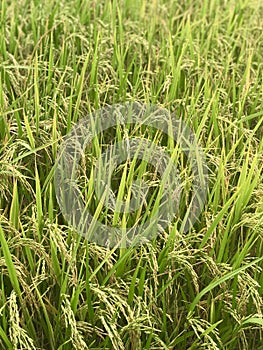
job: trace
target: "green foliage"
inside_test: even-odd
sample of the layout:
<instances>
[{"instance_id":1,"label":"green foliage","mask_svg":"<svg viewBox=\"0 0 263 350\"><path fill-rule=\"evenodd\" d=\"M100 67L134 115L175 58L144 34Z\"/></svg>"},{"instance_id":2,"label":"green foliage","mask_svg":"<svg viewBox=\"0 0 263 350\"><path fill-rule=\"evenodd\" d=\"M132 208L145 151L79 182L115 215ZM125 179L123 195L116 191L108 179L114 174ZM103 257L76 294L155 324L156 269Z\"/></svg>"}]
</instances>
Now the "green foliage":
<instances>
[{"instance_id":1,"label":"green foliage","mask_svg":"<svg viewBox=\"0 0 263 350\"><path fill-rule=\"evenodd\" d=\"M67 0L56 1L2 0L0 14L0 263L0 349L116 349L195 349L262 350L263 328L263 109L263 30L262 1L185 0L181 1L164 0L94 1ZM167 149L178 168L184 192L177 219L150 243L133 248L109 249L88 242L70 228L63 218L55 198L53 178L56 154L63 138L76 122L93 111L106 105L132 100L156 104L173 111L192 127L205 153L209 170L209 184L208 199L199 221L187 234L181 234L179 228L187 206L187 190L191 183L191 171L186 167L184 155L172 140L153 130L135 126L119 127L98 136L87 150L79 174L81 192L94 218L90 231L96 219L125 229L135 222L146 222L159 207L162 183L148 164L135 158L118 165L109 181L118 200L130 205L132 181L139 179L150 184L146 204L142 202L134 215L107 208L108 197L98 202L94 192L94 164L108 141L121 141L127 137L146 138Z\"/></svg>"}]
</instances>

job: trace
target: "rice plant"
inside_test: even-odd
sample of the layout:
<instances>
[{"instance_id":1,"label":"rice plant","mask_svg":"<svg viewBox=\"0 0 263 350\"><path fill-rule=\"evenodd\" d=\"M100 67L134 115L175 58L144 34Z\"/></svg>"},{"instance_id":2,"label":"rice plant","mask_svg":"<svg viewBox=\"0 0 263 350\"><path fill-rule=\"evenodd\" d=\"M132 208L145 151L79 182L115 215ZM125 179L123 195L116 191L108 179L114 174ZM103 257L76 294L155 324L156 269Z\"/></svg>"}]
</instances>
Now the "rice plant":
<instances>
[{"instance_id":1,"label":"rice plant","mask_svg":"<svg viewBox=\"0 0 263 350\"><path fill-rule=\"evenodd\" d=\"M81 349L143 349L192 350L196 349L263 350L263 60L263 3L259 0L174 1L170 0L98 1L63 0L57 1L2 0L0 6L0 239L0 349L49 349L54 350ZM104 108L132 102L156 106L170 111L191 128L204 154L208 176L206 202L194 224L184 233L184 218L191 202L193 171L179 143L156 127L132 123L118 124L96 135L86 146L75 171L78 192L94 220L89 226L89 234L97 235L96 222L123 230L122 245L107 246L86 238L65 217L57 200L55 176L58 155L65 139L78 123ZM177 200L177 192L169 193L157 167L145 160L151 159L144 146L149 142L172 161L164 163L168 168L176 165L181 194L177 212L167 226L151 226L151 218L161 210L161 198L165 192L173 205ZM129 142L134 156L114 163L109 174L102 170L109 160L116 144L126 145L131 138L137 142ZM137 224L145 224L153 238L130 247L125 232Z\"/></svg>"}]
</instances>

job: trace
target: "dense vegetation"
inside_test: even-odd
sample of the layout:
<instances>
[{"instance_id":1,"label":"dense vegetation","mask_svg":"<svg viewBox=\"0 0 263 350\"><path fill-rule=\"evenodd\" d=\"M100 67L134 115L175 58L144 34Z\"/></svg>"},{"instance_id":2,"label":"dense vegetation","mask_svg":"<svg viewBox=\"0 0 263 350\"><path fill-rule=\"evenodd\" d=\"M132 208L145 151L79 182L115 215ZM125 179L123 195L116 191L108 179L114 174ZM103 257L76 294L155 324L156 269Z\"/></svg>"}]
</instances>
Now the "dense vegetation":
<instances>
[{"instance_id":1,"label":"dense vegetation","mask_svg":"<svg viewBox=\"0 0 263 350\"><path fill-rule=\"evenodd\" d=\"M263 170L263 3L259 0L203 0L159 0L95 1L67 0L56 1L2 0L0 14L0 148L0 264L1 268L0 291L0 349L80 349L198 349L261 350L263 345ZM152 241L133 248L109 249L88 241L72 229L63 216L56 200L53 178L57 152L63 138L79 120L102 107L124 101L140 101L167 108L191 126L205 154L209 175L207 202L197 223L186 233L180 233L180 211L176 220ZM125 176L148 173L154 170L137 161L133 170L124 162L117 167L112 185L116 195L123 188ZM127 131L138 138L151 138L164 147L175 147L158 132L128 128L124 136L122 128L111 129L110 139L127 137ZM89 151L88 159L94 161L109 134L98 138ZM190 175L178 150L179 170L185 184ZM106 216L117 226L124 218L109 210ZM89 196L95 212L97 207L95 193L83 190L83 196ZM92 172L88 169L79 182L85 185ZM149 175L148 181L156 181Z\"/></svg>"}]
</instances>

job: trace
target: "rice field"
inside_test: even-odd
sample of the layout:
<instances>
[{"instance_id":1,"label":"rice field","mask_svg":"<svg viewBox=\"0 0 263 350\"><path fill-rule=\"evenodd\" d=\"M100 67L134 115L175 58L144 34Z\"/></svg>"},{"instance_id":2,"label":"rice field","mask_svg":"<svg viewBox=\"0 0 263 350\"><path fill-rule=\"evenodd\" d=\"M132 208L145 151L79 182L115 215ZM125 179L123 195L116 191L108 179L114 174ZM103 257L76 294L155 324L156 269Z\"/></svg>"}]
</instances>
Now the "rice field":
<instances>
[{"instance_id":1,"label":"rice field","mask_svg":"<svg viewBox=\"0 0 263 350\"><path fill-rule=\"evenodd\" d=\"M81 350L85 349L144 350L164 349L169 350L263 350L263 3L259 0L181 0L126 0L49 0L2 0L0 6L0 311L0 350ZM63 145L78 125L87 141L78 158L74 158L76 191L85 205L78 207L78 203L56 175L58 160ZM101 121L102 111L109 111L107 122L117 110L118 106L140 106L151 106L158 111L152 124L145 125L137 119L109 123L89 139L82 124L84 120L93 126ZM167 121L167 131L173 128L176 117L192 132L203 155L202 164L194 147L195 162L191 164L180 142L169 133L163 132L162 123ZM205 191L200 212L192 205L195 167L206 171ZM175 215L162 218L162 225L153 221L156 214L159 219L164 192L171 206L178 205ZM88 212L92 216L87 236L73 222ZM180 181L179 187L166 186L155 164L167 166L166 179ZM132 245L125 233L135 226L142 227L140 241ZM108 231L121 233L121 239L109 242ZM69 174L70 161L66 157L61 177ZM186 230L185 218L188 214L195 216ZM104 241L97 223L106 227ZM76 214L71 222L65 211ZM71 138L73 148L78 144ZM111 154L116 150L116 160ZM108 163L111 171L104 168Z\"/></svg>"}]
</instances>

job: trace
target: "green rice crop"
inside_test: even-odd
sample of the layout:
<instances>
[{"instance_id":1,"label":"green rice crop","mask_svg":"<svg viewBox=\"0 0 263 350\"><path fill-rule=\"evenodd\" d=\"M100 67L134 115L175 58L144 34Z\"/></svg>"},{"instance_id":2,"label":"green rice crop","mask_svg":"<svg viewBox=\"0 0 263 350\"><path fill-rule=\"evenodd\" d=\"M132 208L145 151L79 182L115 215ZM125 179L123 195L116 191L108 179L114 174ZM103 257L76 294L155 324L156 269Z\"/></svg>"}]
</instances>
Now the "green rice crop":
<instances>
[{"instance_id":1,"label":"green rice crop","mask_svg":"<svg viewBox=\"0 0 263 350\"><path fill-rule=\"evenodd\" d=\"M59 0L2 0L0 6L0 333L0 349L82 350L87 349L166 349L263 350L263 71L263 4L261 0L181 0L126 0ZM119 164L107 180L116 198L129 208L132 195L132 182L139 179L148 184L148 191L135 213L127 214L106 205L111 199L97 200L94 187L101 168L95 164L108 143L132 137L140 141L149 140L166 150L178 167L183 191L177 218L151 241L134 247L107 248L88 241L72 228L63 216L55 195L54 173L57 154L64 138L78 121L103 107L129 101L138 101L163 107L174 113L192 128L205 154L209 174L207 202L196 224L185 234L179 230L189 199L189 188L192 182L191 173L183 153L174 141L157 130L137 125L118 126L98 135L87 148L79 170L78 184L86 204L95 219L106 224L126 229L135 223L145 223L159 208L163 185L152 166L135 157Z\"/></svg>"}]
</instances>

